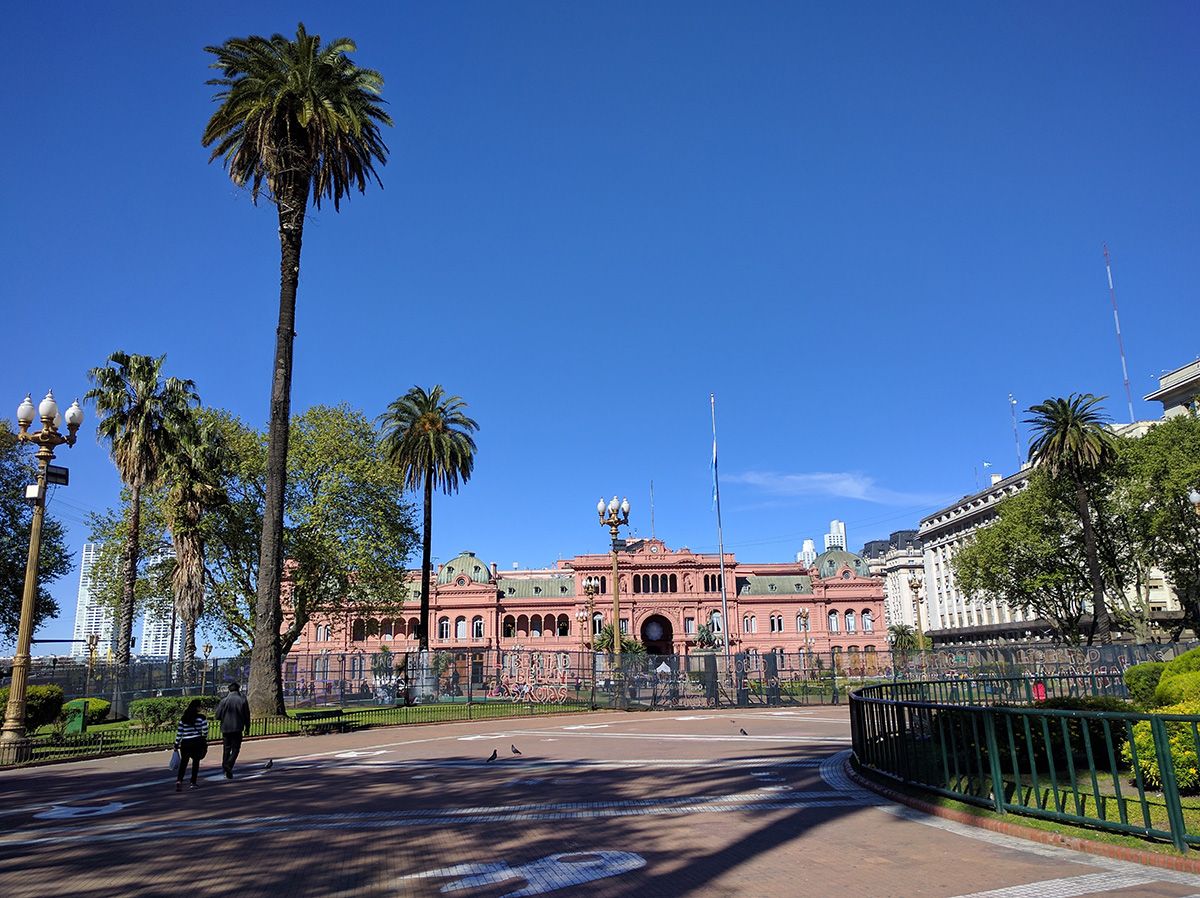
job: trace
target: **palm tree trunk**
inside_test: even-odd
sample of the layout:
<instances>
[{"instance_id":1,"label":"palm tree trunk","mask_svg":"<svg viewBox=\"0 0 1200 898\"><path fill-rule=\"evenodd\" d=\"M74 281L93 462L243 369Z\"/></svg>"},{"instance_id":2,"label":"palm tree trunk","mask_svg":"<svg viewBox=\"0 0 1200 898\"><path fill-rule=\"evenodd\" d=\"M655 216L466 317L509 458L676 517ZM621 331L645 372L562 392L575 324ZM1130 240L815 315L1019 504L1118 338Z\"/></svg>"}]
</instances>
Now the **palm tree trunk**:
<instances>
[{"instance_id":1,"label":"palm tree trunk","mask_svg":"<svg viewBox=\"0 0 1200 898\"><path fill-rule=\"evenodd\" d=\"M1107 610L1096 539L1090 515L1090 504L1086 487L1081 485L1076 488L1076 506L1083 530L1088 570L1093 592L1093 621L1088 640L1089 645L1097 637L1102 645L1111 643L1111 628Z\"/></svg>"},{"instance_id":2,"label":"palm tree trunk","mask_svg":"<svg viewBox=\"0 0 1200 898\"><path fill-rule=\"evenodd\" d=\"M132 648L132 636L135 602L135 592L139 555L140 515L140 486L134 485L131 489L130 515L124 555L124 580L119 619L117 663L124 666L130 664Z\"/></svg>"},{"instance_id":3,"label":"palm tree trunk","mask_svg":"<svg viewBox=\"0 0 1200 898\"><path fill-rule=\"evenodd\" d=\"M422 567L421 594L420 598L419 649L425 652L429 647L429 627L431 568L431 517L433 477L433 471L431 466L426 472L424 488Z\"/></svg>"},{"instance_id":4,"label":"palm tree trunk","mask_svg":"<svg viewBox=\"0 0 1200 898\"><path fill-rule=\"evenodd\" d=\"M282 621L280 594L283 569L283 522L288 450L295 315L304 220L309 184L306 175L298 174L287 178L276 194L281 248L281 277L278 321L270 403L264 514L257 589L255 630L252 648L248 697L251 708L258 715L285 714L282 689L280 629Z\"/></svg>"}]
</instances>

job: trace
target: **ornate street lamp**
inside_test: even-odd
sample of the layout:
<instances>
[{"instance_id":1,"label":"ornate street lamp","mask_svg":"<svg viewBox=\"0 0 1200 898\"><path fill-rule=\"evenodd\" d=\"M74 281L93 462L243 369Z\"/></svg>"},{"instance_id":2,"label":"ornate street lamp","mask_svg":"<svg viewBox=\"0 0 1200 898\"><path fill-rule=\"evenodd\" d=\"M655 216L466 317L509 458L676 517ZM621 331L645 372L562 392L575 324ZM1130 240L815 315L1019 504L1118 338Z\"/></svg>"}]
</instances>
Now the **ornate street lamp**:
<instances>
[{"instance_id":1,"label":"ornate street lamp","mask_svg":"<svg viewBox=\"0 0 1200 898\"><path fill-rule=\"evenodd\" d=\"M201 695L205 695L208 659L214 647L211 644L206 642L202 648L202 652L204 660L202 671Z\"/></svg>"},{"instance_id":2,"label":"ornate street lamp","mask_svg":"<svg viewBox=\"0 0 1200 898\"><path fill-rule=\"evenodd\" d=\"M602 497L596 507L600 525L608 527L611 534L612 577L613 595L613 613L612 618L613 638L612 655L616 684L618 691L616 699L618 706L622 705L621 648L620 609L618 557L619 527L629 525L630 505L626 497L620 504L615 496L606 504Z\"/></svg>"},{"instance_id":3,"label":"ornate street lamp","mask_svg":"<svg viewBox=\"0 0 1200 898\"><path fill-rule=\"evenodd\" d=\"M63 435L59 429L64 421L51 390L36 408L28 394L17 409L18 441L37 445L35 456L38 463L29 549L9 695L3 728L0 732L0 762L11 763L27 760L32 752L32 745L25 729L26 686L28 677L41 538L49 463L55 458L54 449L62 445L73 446L84 415L77 399L65 412L67 434ZM41 430L31 433L30 428L36 419L41 419Z\"/></svg>"},{"instance_id":4,"label":"ornate street lamp","mask_svg":"<svg viewBox=\"0 0 1200 898\"><path fill-rule=\"evenodd\" d=\"M1194 488L1188 492L1188 499L1191 503L1197 515L1200 515L1200 490Z\"/></svg>"}]
</instances>

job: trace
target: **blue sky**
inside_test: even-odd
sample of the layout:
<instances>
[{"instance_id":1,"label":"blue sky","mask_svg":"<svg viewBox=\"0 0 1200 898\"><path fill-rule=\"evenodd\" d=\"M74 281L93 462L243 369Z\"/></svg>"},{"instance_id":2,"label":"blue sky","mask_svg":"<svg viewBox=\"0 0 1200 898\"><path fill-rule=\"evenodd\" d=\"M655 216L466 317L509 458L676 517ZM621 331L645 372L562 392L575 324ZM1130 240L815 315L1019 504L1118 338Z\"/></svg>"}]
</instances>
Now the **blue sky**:
<instances>
[{"instance_id":1,"label":"blue sky","mask_svg":"<svg viewBox=\"0 0 1200 898\"><path fill-rule=\"evenodd\" d=\"M294 408L347 401L373 415L411 386L440 384L465 398L481 426L476 474L458 496L435 502L434 554L445 559L466 548L502 565L539 565L606 546L592 511L599 495L628 494L638 534L650 534L649 483L654 480L656 533L671 545L714 550L708 393L717 394L726 547L747 561L785 560L841 517L855 549L974 489L980 461L1008 474L1016 465L1007 394L1023 406L1073 390L1107 394L1114 417L1127 416L1100 246L1110 244L1138 418L1162 411L1140 400L1161 372L1194 359L1200 228L1200 83L1195 74L1200 12L1188 3L834 4L620 3L592 4L208 4L24 5L10 9L10 89L4 92L3 296L11 349L0 360L0 383L11 407L51 385L68 402L113 349L166 355L169 373L195 379L204 401L265 422L278 288L278 247L273 207L252 205L199 145L212 104L204 46L251 33L293 32L298 18L325 37L354 36L358 63L381 70L394 119L383 188L308 218L298 308ZM81 442L61 455L73 478L50 502L79 550L84 513L116 502L119 484L89 413ZM38 635L70 636L76 575L54 585L64 613Z\"/></svg>"}]
</instances>

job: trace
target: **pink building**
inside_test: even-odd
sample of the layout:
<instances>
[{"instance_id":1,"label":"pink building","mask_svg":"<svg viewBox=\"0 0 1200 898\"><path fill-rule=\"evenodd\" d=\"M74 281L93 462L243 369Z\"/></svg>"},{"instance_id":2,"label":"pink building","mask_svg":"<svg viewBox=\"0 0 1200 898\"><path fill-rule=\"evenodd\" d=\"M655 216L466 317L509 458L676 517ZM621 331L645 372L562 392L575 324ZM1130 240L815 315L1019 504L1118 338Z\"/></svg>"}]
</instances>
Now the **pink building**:
<instances>
[{"instance_id":1,"label":"pink building","mask_svg":"<svg viewBox=\"0 0 1200 898\"><path fill-rule=\"evenodd\" d=\"M619 553L621 630L640 639L652 654L689 654L696 651L699 628L706 624L720 636L729 634L733 652L846 653L849 665L858 654L887 650L882 581L870 576L866 561L857 555L836 549L820 554L810 569L801 563L765 564L739 563L730 552L725 557L729 622L722 620L720 556L669 548L659 539L637 539ZM612 616L611 554L578 555L550 569L500 571L465 551L437 568L430 605L430 647L435 650L529 649L559 651L590 649L593 636ZM351 612L312 620L291 649L294 655L341 654L370 655L385 647L394 652L415 651L420 589L420 573L415 571L401 611L375 616ZM584 590L584 578L597 578L600 585L593 599Z\"/></svg>"}]
</instances>

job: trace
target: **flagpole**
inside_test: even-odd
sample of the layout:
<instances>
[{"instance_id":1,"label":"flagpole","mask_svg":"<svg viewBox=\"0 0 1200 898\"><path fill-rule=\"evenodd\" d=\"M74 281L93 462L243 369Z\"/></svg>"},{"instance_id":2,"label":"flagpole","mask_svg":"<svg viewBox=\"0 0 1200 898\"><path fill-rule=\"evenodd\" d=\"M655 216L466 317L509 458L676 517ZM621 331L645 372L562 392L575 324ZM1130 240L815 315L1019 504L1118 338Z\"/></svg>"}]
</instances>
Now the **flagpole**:
<instances>
[{"instance_id":1,"label":"flagpole","mask_svg":"<svg viewBox=\"0 0 1200 898\"><path fill-rule=\"evenodd\" d=\"M730 644L731 630L731 623L728 613L726 578L723 543L723 535L720 504L717 458L717 442L715 416L715 394L710 393L710 407L712 420L713 446L712 466L713 470L713 486L718 535L719 562L722 617L724 628L723 638L727 665L726 670L727 676L732 676Z\"/></svg>"}]
</instances>

